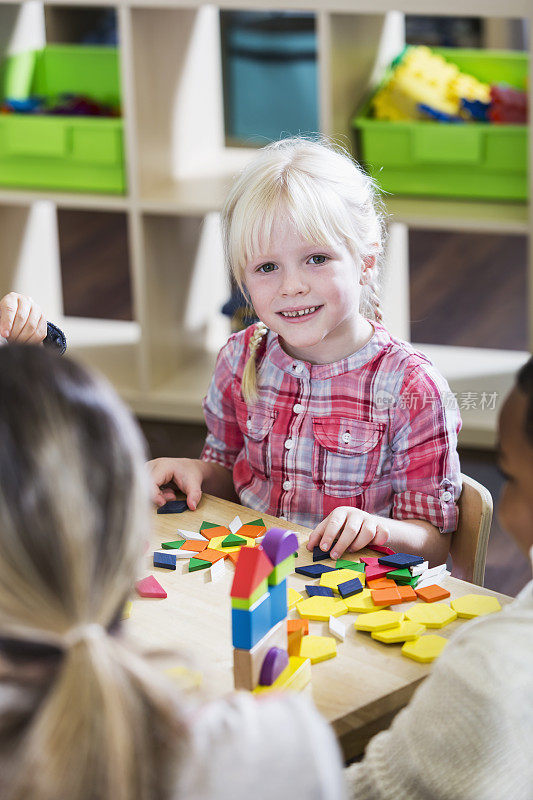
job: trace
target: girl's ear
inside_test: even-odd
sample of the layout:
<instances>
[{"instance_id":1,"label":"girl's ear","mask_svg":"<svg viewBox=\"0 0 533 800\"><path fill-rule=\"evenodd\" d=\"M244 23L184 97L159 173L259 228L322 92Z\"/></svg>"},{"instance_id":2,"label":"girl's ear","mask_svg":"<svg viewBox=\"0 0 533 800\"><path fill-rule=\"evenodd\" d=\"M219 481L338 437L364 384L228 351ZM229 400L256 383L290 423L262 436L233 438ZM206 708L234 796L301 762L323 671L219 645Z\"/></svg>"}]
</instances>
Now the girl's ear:
<instances>
[{"instance_id":1,"label":"girl's ear","mask_svg":"<svg viewBox=\"0 0 533 800\"><path fill-rule=\"evenodd\" d=\"M361 271L360 282L363 285L368 282L371 273L376 263L376 256L367 256L363 258L362 263Z\"/></svg>"}]
</instances>

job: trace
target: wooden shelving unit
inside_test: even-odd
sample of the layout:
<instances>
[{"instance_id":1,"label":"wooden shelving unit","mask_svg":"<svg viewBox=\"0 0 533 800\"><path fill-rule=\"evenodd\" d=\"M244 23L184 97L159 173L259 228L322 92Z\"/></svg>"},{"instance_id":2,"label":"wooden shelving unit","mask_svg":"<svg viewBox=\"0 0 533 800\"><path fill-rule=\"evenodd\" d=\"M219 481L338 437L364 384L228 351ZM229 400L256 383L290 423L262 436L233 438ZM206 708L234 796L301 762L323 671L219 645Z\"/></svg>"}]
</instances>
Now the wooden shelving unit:
<instances>
[{"instance_id":1,"label":"wooden shelving unit","mask_svg":"<svg viewBox=\"0 0 533 800\"><path fill-rule=\"evenodd\" d=\"M202 420L201 399L207 388L217 351L230 330L219 310L229 291L223 269L217 214L235 172L253 155L253 150L225 147L218 9L285 9L289 5L281 0L262 3L224 0L216 6L190 0L97 0L44 1L3 0L0 4L0 54L71 40L95 7L115 7L118 18L128 191L125 197L0 189L0 293L14 289L32 294L67 332L71 354L105 373L138 415L193 421ZM495 0L449 0L445 9L433 0L292 0L290 8L316 12L319 48L319 101L322 131L349 144L352 140L349 123L352 113L403 44L403 13L468 15L490 18L493 29L499 17L533 19L533 8L528 0L508 0L504 7ZM63 316L56 208L95 209L127 216L129 255L135 322L76 319ZM409 339L407 231L409 227L532 235L533 221L529 205L394 197L387 201L392 218L386 262L385 311L391 332ZM505 392L527 353L421 345L447 377L454 392ZM480 413L464 411L463 444L492 446L497 410ZM533 290L528 305L533 309Z\"/></svg>"}]
</instances>

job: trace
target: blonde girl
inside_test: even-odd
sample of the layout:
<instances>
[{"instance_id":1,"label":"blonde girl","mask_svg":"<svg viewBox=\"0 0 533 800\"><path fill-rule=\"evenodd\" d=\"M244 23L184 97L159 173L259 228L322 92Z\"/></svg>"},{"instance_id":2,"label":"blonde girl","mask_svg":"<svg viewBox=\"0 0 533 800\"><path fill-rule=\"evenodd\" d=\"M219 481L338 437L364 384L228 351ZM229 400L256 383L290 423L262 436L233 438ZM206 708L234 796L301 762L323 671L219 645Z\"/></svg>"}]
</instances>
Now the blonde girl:
<instances>
[{"instance_id":1,"label":"blonde girl","mask_svg":"<svg viewBox=\"0 0 533 800\"><path fill-rule=\"evenodd\" d=\"M379 302L379 267L383 246L383 217L374 184L346 153L323 141L283 140L263 149L237 179L228 196L222 215L225 256L234 278L246 294L260 322L231 337L221 351L203 407L209 433L200 460L158 459L151 463L155 501L160 504L174 495L171 489L160 489L170 482L186 493L190 508L196 507L202 491L239 499L242 504L313 528L308 547L332 548L332 557L373 544L387 544L395 550L424 554L433 564L445 561L457 522L457 500L462 486L456 446L460 422L457 406L444 379L424 355L393 336L384 328Z\"/></svg>"},{"instance_id":2,"label":"blonde girl","mask_svg":"<svg viewBox=\"0 0 533 800\"><path fill-rule=\"evenodd\" d=\"M4 800L146 800L230 798L237 800L277 796L335 798L343 796L338 752L330 729L302 698L256 703L248 693L205 706L190 706L169 682L129 645L121 630L121 612L136 579L150 519L143 445L136 425L109 386L84 369L41 348L14 345L0 348L0 661L0 797Z\"/></svg>"}]
</instances>

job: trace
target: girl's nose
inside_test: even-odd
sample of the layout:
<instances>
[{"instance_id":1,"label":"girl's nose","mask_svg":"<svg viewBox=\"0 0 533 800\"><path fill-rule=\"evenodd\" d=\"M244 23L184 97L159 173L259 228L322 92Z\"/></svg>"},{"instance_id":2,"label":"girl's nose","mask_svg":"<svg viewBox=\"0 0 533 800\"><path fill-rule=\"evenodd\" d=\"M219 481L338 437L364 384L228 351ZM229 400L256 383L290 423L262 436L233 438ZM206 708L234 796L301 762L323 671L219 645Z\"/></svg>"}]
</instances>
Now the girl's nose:
<instances>
[{"instance_id":1,"label":"girl's nose","mask_svg":"<svg viewBox=\"0 0 533 800\"><path fill-rule=\"evenodd\" d=\"M286 296L292 296L300 294L306 294L308 291L307 283L303 279L298 270L292 271L286 270L283 276L283 281L281 287L281 293Z\"/></svg>"}]
</instances>

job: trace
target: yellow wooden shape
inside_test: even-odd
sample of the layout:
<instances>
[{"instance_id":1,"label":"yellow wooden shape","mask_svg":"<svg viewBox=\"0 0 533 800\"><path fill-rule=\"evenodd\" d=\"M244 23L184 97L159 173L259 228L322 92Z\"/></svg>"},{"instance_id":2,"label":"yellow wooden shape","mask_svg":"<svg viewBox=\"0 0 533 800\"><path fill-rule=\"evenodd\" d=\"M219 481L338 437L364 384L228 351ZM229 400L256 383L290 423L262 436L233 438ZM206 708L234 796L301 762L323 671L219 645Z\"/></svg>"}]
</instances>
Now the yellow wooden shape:
<instances>
[{"instance_id":1,"label":"yellow wooden shape","mask_svg":"<svg viewBox=\"0 0 533 800\"><path fill-rule=\"evenodd\" d=\"M338 594L338 585L347 581L358 578L364 586L365 581L365 577L364 573L361 573L345 568L337 570L334 570L330 572L326 572L321 575L319 585L333 589L334 592Z\"/></svg>"},{"instance_id":2,"label":"yellow wooden shape","mask_svg":"<svg viewBox=\"0 0 533 800\"><path fill-rule=\"evenodd\" d=\"M345 602L332 597L312 596L297 603L296 607L300 617L304 617L312 620L323 621L328 621L330 616L339 616L348 612Z\"/></svg>"},{"instance_id":3,"label":"yellow wooden shape","mask_svg":"<svg viewBox=\"0 0 533 800\"><path fill-rule=\"evenodd\" d=\"M203 678L202 673L190 669L184 666L177 666L164 670L165 675L180 684L181 689L189 689L198 688L201 686Z\"/></svg>"},{"instance_id":4,"label":"yellow wooden shape","mask_svg":"<svg viewBox=\"0 0 533 800\"><path fill-rule=\"evenodd\" d=\"M366 613L381 610L385 607L375 605L372 599L370 589L365 588L362 592L344 599L343 601L346 605L349 612L362 613Z\"/></svg>"},{"instance_id":5,"label":"yellow wooden shape","mask_svg":"<svg viewBox=\"0 0 533 800\"><path fill-rule=\"evenodd\" d=\"M405 616L412 622L416 622L430 628L441 628L457 619L457 613L448 605L441 603L416 603L405 612Z\"/></svg>"},{"instance_id":6,"label":"yellow wooden shape","mask_svg":"<svg viewBox=\"0 0 533 800\"><path fill-rule=\"evenodd\" d=\"M497 598L487 595L468 594L452 601L451 606L460 618L471 618L496 612L501 610L501 606Z\"/></svg>"},{"instance_id":7,"label":"yellow wooden shape","mask_svg":"<svg viewBox=\"0 0 533 800\"><path fill-rule=\"evenodd\" d=\"M400 612L389 611L384 610L359 615L355 621L354 626L356 630L367 631L380 631L392 628L397 628L404 619L404 614Z\"/></svg>"},{"instance_id":8,"label":"yellow wooden shape","mask_svg":"<svg viewBox=\"0 0 533 800\"><path fill-rule=\"evenodd\" d=\"M401 649L402 655L406 656L416 661L423 663L427 663L432 661L439 656L449 640L444 637L439 635L431 634L422 636L414 641L409 641L404 644Z\"/></svg>"},{"instance_id":9,"label":"yellow wooden shape","mask_svg":"<svg viewBox=\"0 0 533 800\"><path fill-rule=\"evenodd\" d=\"M398 627L393 628L380 631L375 631L371 633L371 637L383 643L390 644L402 642L413 641L420 637L426 630L425 626L411 621L402 621Z\"/></svg>"},{"instance_id":10,"label":"yellow wooden shape","mask_svg":"<svg viewBox=\"0 0 533 800\"><path fill-rule=\"evenodd\" d=\"M255 547L257 544L254 538L246 537L240 537L246 539L246 544L242 544L232 547L222 547L222 543L227 536L219 536L211 539L208 546L210 550L215 550L226 553L230 553L240 551L241 547Z\"/></svg>"},{"instance_id":11,"label":"yellow wooden shape","mask_svg":"<svg viewBox=\"0 0 533 800\"><path fill-rule=\"evenodd\" d=\"M295 608L296 604L304 599L303 595L296 590L292 588L288 588L287 593L287 601L289 610Z\"/></svg>"},{"instance_id":12,"label":"yellow wooden shape","mask_svg":"<svg viewBox=\"0 0 533 800\"><path fill-rule=\"evenodd\" d=\"M131 612L132 608L132 601L127 601L124 606L122 612L121 619L129 619L130 617Z\"/></svg>"},{"instance_id":13,"label":"yellow wooden shape","mask_svg":"<svg viewBox=\"0 0 533 800\"><path fill-rule=\"evenodd\" d=\"M312 664L332 658L337 655L337 650L336 641L333 637L312 635L307 635L302 638L300 646L300 657L309 658Z\"/></svg>"},{"instance_id":14,"label":"yellow wooden shape","mask_svg":"<svg viewBox=\"0 0 533 800\"><path fill-rule=\"evenodd\" d=\"M290 656L288 665L271 686L257 686L253 691L254 694L261 694L266 692L283 690L300 691L308 684L311 679L311 663L309 659L295 656Z\"/></svg>"}]
</instances>

